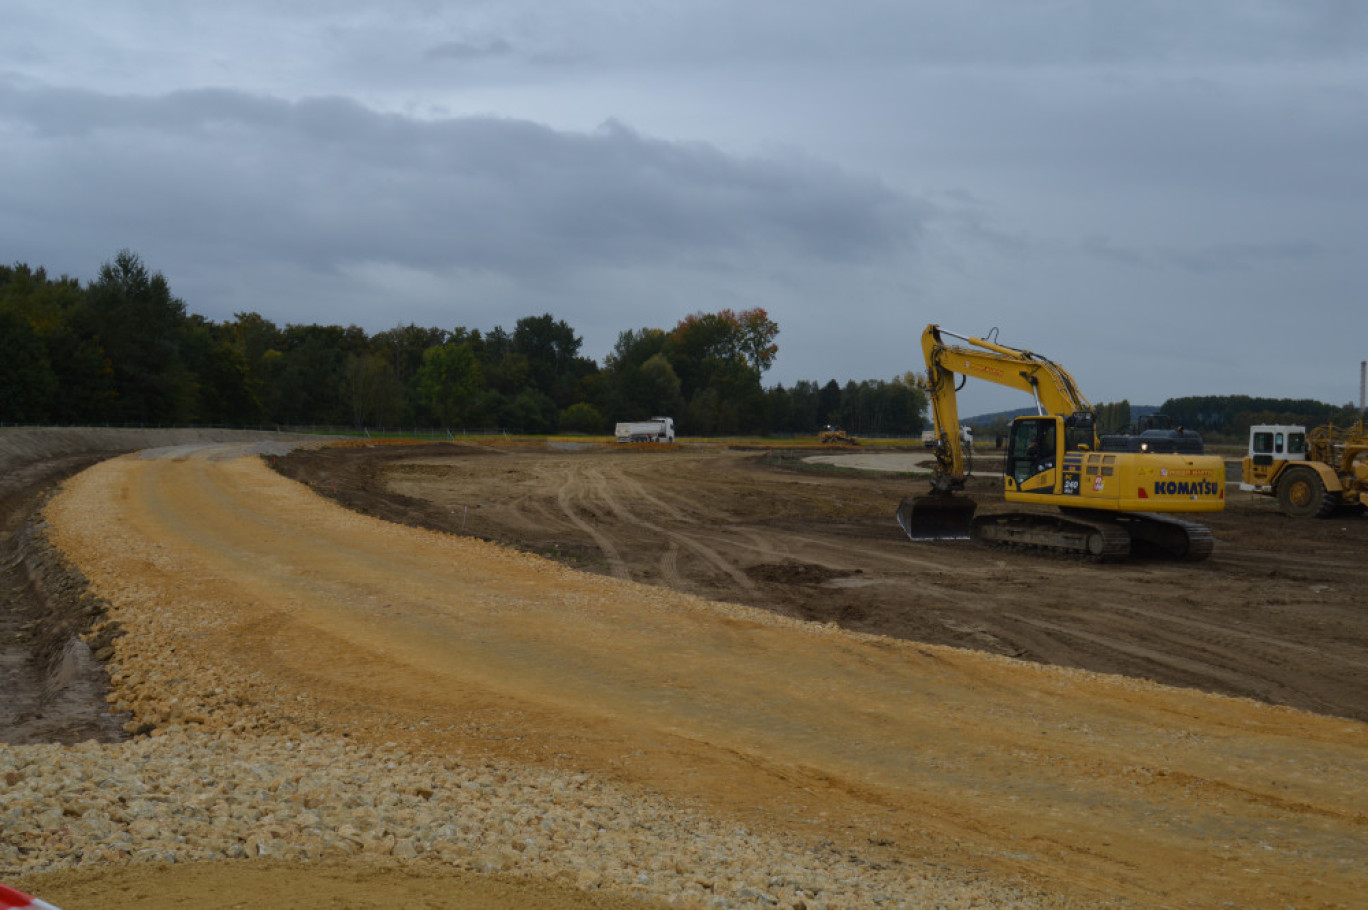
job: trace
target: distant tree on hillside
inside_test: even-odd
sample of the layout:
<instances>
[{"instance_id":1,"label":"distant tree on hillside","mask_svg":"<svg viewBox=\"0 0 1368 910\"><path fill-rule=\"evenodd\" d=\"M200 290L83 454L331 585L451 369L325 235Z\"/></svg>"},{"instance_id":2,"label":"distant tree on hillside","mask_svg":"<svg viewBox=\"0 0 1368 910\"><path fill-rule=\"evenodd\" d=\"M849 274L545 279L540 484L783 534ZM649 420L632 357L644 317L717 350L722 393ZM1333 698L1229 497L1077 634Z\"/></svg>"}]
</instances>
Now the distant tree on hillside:
<instances>
[{"instance_id":1,"label":"distant tree on hillside","mask_svg":"<svg viewBox=\"0 0 1368 910\"><path fill-rule=\"evenodd\" d=\"M1287 399L1259 398L1243 395L1222 396L1193 396L1166 400L1161 408L1162 412L1177 419L1183 426L1200 431L1235 437L1245 437L1251 424L1278 423L1317 425L1333 420L1345 420L1344 408L1309 399Z\"/></svg>"}]
</instances>

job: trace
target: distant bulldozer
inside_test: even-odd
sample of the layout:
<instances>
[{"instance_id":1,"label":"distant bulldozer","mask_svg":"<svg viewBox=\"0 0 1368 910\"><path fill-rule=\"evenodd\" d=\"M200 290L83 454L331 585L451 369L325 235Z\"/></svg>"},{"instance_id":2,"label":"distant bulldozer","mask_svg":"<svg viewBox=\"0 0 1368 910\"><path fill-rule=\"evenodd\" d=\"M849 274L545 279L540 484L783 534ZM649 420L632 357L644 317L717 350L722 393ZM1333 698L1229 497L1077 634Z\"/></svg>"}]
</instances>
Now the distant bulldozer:
<instances>
[{"instance_id":1,"label":"distant bulldozer","mask_svg":"<svg viewBox=\"0 0 1368 910\"><path fill-rule=\"evenodd\" d=\"M860 445L859 440L840 428L832 425L827 425L818 433L818 442L822 444L853 445Z\"/></svg>"}]
</instances>

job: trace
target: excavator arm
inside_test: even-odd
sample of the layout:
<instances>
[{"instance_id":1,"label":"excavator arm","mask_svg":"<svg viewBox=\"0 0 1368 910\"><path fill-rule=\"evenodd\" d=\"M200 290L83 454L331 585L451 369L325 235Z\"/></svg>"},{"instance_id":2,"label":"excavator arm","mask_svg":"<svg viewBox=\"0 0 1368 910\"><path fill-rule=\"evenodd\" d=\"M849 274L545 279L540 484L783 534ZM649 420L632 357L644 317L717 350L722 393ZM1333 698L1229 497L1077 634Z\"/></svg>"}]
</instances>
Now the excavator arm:
<instances>
[{"instance_id":1,"label":"excavator arm","mask_svg":"<svg viewBox=\"0 0 1368 910\"><path fill-rule=\"evenodd\" d=\"M1059 364L1026 350L1013 348L980 338L959 336L931 324L923 331L922 344L927 370L926 384L938 441L936 446L937 468L933 487L942 493L961 488L968 473L963 445L960 435L956 394L965 379L970 377L1026 391L1033 396L1039 413L1064 416L1091 414L1092 408L1069 373ZM964 345L947 344L945 337L959 339Z\"/></svg>"}]
</instances>

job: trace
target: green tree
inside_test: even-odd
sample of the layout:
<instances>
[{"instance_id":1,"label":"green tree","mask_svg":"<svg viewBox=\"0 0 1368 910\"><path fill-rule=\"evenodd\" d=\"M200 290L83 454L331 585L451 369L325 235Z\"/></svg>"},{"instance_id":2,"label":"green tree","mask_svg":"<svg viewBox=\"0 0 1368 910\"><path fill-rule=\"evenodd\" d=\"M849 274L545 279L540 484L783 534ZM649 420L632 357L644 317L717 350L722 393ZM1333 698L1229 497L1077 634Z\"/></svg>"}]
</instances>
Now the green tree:
<instances>
[{"instance_id":1,"label":"green tree","mask_svg":"<svg viewBox=\"0 0 1368 910\"><path fill-rule=\"evenodd\" d=\"M349 354L344 370L343 398L350 404L353 427L396 425L404 414L406 407L405 391L389 360L379 353Z\"/></svg>"},{"instance_id":2,"label":"green tree","mask_svg":"<svg viewBox=\"0 0 1368 910\"><path fill-rule=\"evenodd\" d=\"M608 423L600 411L591 404L584 402L578 402L561 413L559 424L562 431L585 433L595 433L605 431L608 427Z\"/></svg>"},{"instance_id":3,"label":"green tree","mask_svg":"<svg viewBox=\"0 0 1368 910\"><path fill-rule=\"evenodd\" d=\"M451 427L465 426L469 417L476 413L476 398L485 388L478 358L469 342L457 343L449 342L425 351L423 364L417 376L417 387L421 401L440 425Z\"/></svg>"},{"instance_id":4,"label":"green tree","mask_svg":"<svg viewBox=\"0 0 1368 910\"><path fill-rule=\"evenodd\" d=\"M773 341L779 333L778 324L769 318L767 312L761 308L754 308L735 315L738 338L738 349L757 374L763 375L771 366L778 352L778 345ZM722 313L730 314L729 310Z\"/></svg>"},{"instance_id":5,"label":"green tree","mask_svg":"<svg viewBox=\"0 0 1368 910\"><path fill-rule=\"evenodd\" d=\"M656 354L645 361L638 370L638 376L635 386L634 402L637 407L633 412L638 417L658 415L673 415L679 413L683 406L682 385L668 359L662 354Z\"/></svg>"},{"instance_id":6,"label":"green tree","mask_svg":"<svg viewBox=\"0 0 1368 910\"><path fill-rule=\"evenodd\" d=\"M597 369L593 361L578 356L582 340L567 323L547 313L537 317L524 317L517 322L511 340L511 353L521 355L527 359L528 384L554 400L558 407L567 407L575 401L580 380Z\"/></svg>"},{"instance_id":7,"label":"green tree","mask_svg":"<svg viewBox=\"0 0 1368 910\"><path fill-rule=\"evenodd\" d=\"M193 379L182 361L180 348L186 321L185 303L171 293L167 279L160 273L151 273L135 253L125 249L103 265L95 282L87 288L85 306L78 316L78 325L97 338L112 368L116 397L111 407L111 419L124 422L164 423L184 420L192 415L195 401Z\"/></svg>"},{"instance_id":8,"label":"green tree","mask_svg":"<svg viewBox=\"0 0 1368 910\"><path fill-rule=\"evenodd\" d=\"M47 348L40 336L28 322L4 310L0 310L0 423L13 422L42 422L51 419L51 409L57 390L57 377L50 364Z\"/></svg>"},{"instance_id":9,"label":"green tree","mask_svg":"<svg viewBox=\"0 0 1368 910\"><path fill-rule=\"evenodd\" d=\"M831 379L818 390L817 403L817 414L819 423L841 423L841 411L842 391L835 379Z\"/></svg>"},{"instance_id":10,"label":"green tree","mask_svg":"<svg viewBox=\"0 0 1368 910\"><path fill-rule=\"evenodd\" d=\"M667 334L661 329L643 328L638 330L627 330L620 332L613 349L605 359L599 400L604 411L618 420L629 420L651 415L654 409L650 390L642 388L642 367L648 360L664 353L668 342Z\"/></svg>"},{"instance_id":11,"label":"green tree","mask_svg":"<svg viewBox=\"0 0 1368 910\"><path fill-rule=\"evenodd\" d=\"M349 356L369 353L369 337L357 326L330 326L289 324L281 333L277 348L273 349L264 360L268 385L262 399L270 403L270 417L278 423L349 424L352 420L351 404L346 398L347 381L346 373Z\"/></svg>"},{"instance_id":12,"label":"green tree","mask_svg":"<svg viewBox=\"0 0 1368 910\"><path fill-rule=\"evenodd\" d=\"M827 421L822 419L823 413L820 397L821 390L814 381L801 380L795 383L790 393L791 404L788 431L800 433L814 433Z\"/></svg>"},{"instance_id":13,"label":"green tree","mask_svg":"<svg viewBox=\"0 0 1368 910\"><path fill-rule=\"evenodd\" d=\"M1131 406L1128 400L1124 399L1119 402L1097 404L1093 407L1096 421L1096 432L1100 434L1108 434L1121 433L1133 424L1131 412Z\"/></svg>"},{"instance_id":14,"label":"green tree","mask_svg":"<svg viewBox=\"0 0 1368 910\"><path fill-rule=\"evenodd\" d=\"M547 434L556 432L558 428L559 412L554 401L548 396L536 389L528 387L521 392L511 403L509 409L509 418L515 429L524 433Z\"/></svg>"},{"instance_id":15,"label":"green tree","mask_svg":"<svg viewBox=\"0 0 1368 910\"><path fill-rule=\"evenodd\" d=\"M689 400L708 388L716 371L729 361L742 359L736 322L724 313L696 313L682 319L669 334L667 351L671 364L681 381L682 394Z\"/></svg>"},{"instance_id":16,"label":"green tree","mask_svg":"<svg viewBox=\"0 0 1368 910\"><path fill-rule=\"evenodd\" d=\"M229 332L197 315L188 318L182 339L182 358L193 379L194 396L188 420L198 423L241 425L255 423L260 419L261 409L246 359L233 343Z\"/></svg>"},{"instance_id":17,"label":"green tree","mask_svg":"<svg viewBox=\"0 0 1368 910\"><path fill-rule=\"evenodd\" d=\"M370 339L370 352L382 357L390 364L393 374L401 384L406 386L410 384L422 366L425 352L429 349L445 343L449 340L449 333L444 329L419 327L411 323L378 333Z\"/></svg>"},{"instance_id":18,"label":"green tree","mask_svg":"<svg viewBox=\"0 0 1368 910\"><path fill-rule=\"evenodd\" d=\"M771 365L778 349L773 342L779 328L760 308L736 314L729 309L713 313L695 313L680 321L668 335L665 352L680 382L690 432L725 432L761 431L765 428L766 402L760 383L763 372ZM713 429L702 429L693 422L699 421Z\"/></svg>"}]
</instances>

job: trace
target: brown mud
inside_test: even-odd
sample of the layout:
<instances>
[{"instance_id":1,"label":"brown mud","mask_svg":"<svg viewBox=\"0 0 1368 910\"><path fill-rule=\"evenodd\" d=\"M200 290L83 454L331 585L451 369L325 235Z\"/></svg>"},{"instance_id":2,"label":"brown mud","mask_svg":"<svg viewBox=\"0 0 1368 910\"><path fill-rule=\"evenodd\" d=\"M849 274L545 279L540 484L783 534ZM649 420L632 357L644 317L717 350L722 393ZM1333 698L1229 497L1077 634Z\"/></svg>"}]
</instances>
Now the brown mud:
<instances>
[{"instance_id":1,"label":"brown mud","mask_svg":"<svg viewBox=\"0 0 1368 910\"><path fill-rule=\"evenodd\" d=\"M30 519L52 486L107 456L84 451L15 466L0 479L0 688L7 694L0 702L0 742L19 744L49 742L69 744L89 740L112 742L127 738L121 726L128 718L110 713L107 706L108 678L97 656L81 635L91 632L103 612L98 600L86 596L84 579L70 569L48 545ZM103 650L109 641L100 641L95 650Z\"/></svg>"},{"instance_id":2,"label":"brown mud","mask_svg":"<svg viewBox=\"0 0 1368 910\"><path fill-rule=\"evenodd\" d=\"M109 678L104 666L118 627L103 623L104 605L89 593L84 578L47 544L37 514L43 502L62 481L109 457L149 447L226 440L300 440L277 433L228 430L133 430L102 428L13 428L0 429L0 693L0 743L21 744L39 743L118 742L128 738L123 726L129 718L108 709Z\"/></svg>"}]
</instances>

